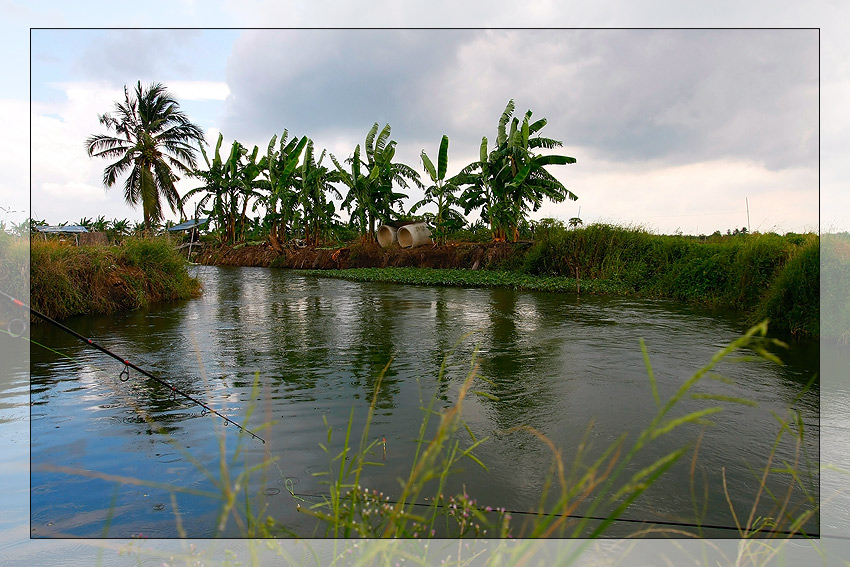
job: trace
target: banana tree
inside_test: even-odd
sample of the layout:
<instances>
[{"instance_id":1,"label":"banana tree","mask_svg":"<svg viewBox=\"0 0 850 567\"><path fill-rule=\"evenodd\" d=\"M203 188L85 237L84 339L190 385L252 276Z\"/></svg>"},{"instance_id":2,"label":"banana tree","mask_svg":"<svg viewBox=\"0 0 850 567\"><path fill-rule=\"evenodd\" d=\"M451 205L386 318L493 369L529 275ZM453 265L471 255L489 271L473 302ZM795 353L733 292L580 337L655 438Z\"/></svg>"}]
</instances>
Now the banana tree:
<instances>
[{"instance_id":1,"label":"banana tree","mask_svg":"<svg viewBox=\"0 0 850 567\"><path fill-rule=\"evenodd\" d=\"M413 182L418 188L425 188L420 180L419 175L412 167L402 163L393 162L396 145L395 140L389 140L391 128L388 123L378 134L378 123L374 123L366 138L364 147L367 159L366 163L369 173L369 197L374 207L374 214L370 217L369 232L369 239L375 241L375 221L391 222L398 213L393 210L397 204L401 213L401 202L408 195L393 190L394 183L407 190L410 186L408 181Z\"/></svg>"},{"instance_id":2,"label":"banana tree","mask_svg":"<svg viewBox=\"0 0 850 567\"><path fill-rule=\"evenodd\" d=\"M374 201L370 199L371 183L367 169L364 174L363 162L361 160L360 144L355 147L354 156L349 158L344 162L350 166L350 172L345 170L333 154L329 155L336 168L339 180L348 187L348 191L340 206L349 211L350 216L349 225L356 228L360 233L362 242L366 242L373 236L369 231L369 227L373 225L376 212Z\"/></svg>"},{"instance_id":3,"label":"banana tree","mask_svg":"<svg viewBox=\"0 0 850 567\"><path fill-rule=\"evenodd\" d=\"M459 198L454 194L459 189L454 178L446 179L449 140L447 136L443 135L439 149L438 160L436 169L424 149L420 152L423 165L433 184L425 189L425 197L411 207L410 214L415 213L420 207L433 202L437 207L437 213L426 213L426 217L431 218L435 228L437 244L445 244L447 232L452 229L460 228L466 223L463 215L451 207L460 203Z\"/></svg>"},{"instance_id":4,"label":"banana tree","mask_svg":"<svg viewBox=\"0 0 850 567\"><path fill-rule=\"evenodd\" d=\"M247 209L251 199L258 200L264 197L257 190L263 185L258 178L262 169L257 161L259 147L255 146L249 155L243 146L240 153L247 159L244 163L240 160L237 164L236 178L237 182L230 203L238 205L241 198L241 210L235 221L234 233L238 233L239 241L244 241L250 222L247 218Z\"/></svg>"},{"instance_id":5,"label":"banana tree","mask_svg":"<svg viewBox=\"0 0 850 567\"><path fill-rule=\"evenodd\" d=\"M255 147L247 162L242 162L248 151L237 141L233 141L229 156L223 161L220 151L223 137L220 133L212 162L201 144L200 149L208 170L194 170L193 175L206 183L202 186L192 189L181 198L181 207L188 199L197 195L202 195L196 206L196 216L202 210L214 219L222 243L232 244L236 242L237 234L243 236L246 219L247 206L250 199L259 197L257 178L260 172L259 164L255 161L259 150ZM213 204L209 210L203 209L211 200Z\"/></svg>"},{"instance_id":6,"label":"banana tree","mask_svg":"<svg viewBox=\"0 0 850 567\"><path fill-rule=\"evenodd\" d=\"M336 216L336 210L333 202L327 200L326 194L331 193L341 200L342 196L333 183L339 180L337 172L331 171L322 164L326 151L322 151L317 162L315 158L312 140L308 140L297 183L298 190L298 202L301 207L303 215L304 238L308 245L316 246L330 228Z\"/></svg>"},{"instance_id":7,"label":"banana tree","mask_svg":"<svg viewBox=\"0 0 850 567\"><path fill-rule=\"evenodd\" d=\"M266 172L267 184L263 186L268 189L269 193L265 198L266 212L265 220L269 233L269 241L272 247L279 252L283 250L281 242L288 239L289 230L295 218L298 199L298 194L295 190L299 170L298 165L302 152L308 141L307 137L294 137L287 143L288 131L284 130L280 140L279 150L275 150L277 135L273 136L268 146L267 155L260 161L260 169Z\"/></svg>"},{"instance_id":8,"label":"banana tree","mask_svg":"<svg viewBox=\"0 0 850 567\"><path fill-rule=\"evenodd\" d=\"M404 164L393 162L396 142L389 139L392 127L388 124L378 133L379 124L375 122L367 134L364 145L366 160L361 157L360 145L356 146L353 157L347 158L346 163L351 167L349 172L331 155L340 180L349 188L341 206L350 212L350 225L359 229L362 242L375 242L376 221L389 222L402 212L401 201L408 196L404 193L393 191L394 183L406 189L410 180L419 187L423 187L418 174L413 168ZM398 206L398 213L393 209Z\"/></svg>"},{"instance_id":9,"label":"banana tree","mask_svg":"<svg viewBox=\"0 0 850 567\"><path fill-rule=\"evenodd\" d=\"M128 219L113 219L106 230L107 236L110 241L115 241L123 239L123 237L130 233L130 223Z\"/></svg>"},{"instance_id":10,"label":"banana tree","mask_svg":"<svg viewBox=\"0 0 850 567\"><path fill-rule=\"evenodd\" d=\"M510 100L500 118L495 148L487 154L487 138L483 137L480 152L480 160L465 167L457 177L463 183L469 185L461 197L467 215L472 209L480 208L482 218L490 224L494 240L505 241L510 237L515 242L518 237L518 228L529 210L537 211L545 198L559 203L568 198L575 201L578 197L545 169L546 165L564 165L577 162L573 157L549 154L537 154L533 151L540 148L551 149L562 146L560 141L540 136L539 132L547 123L545 118L530 123L532 112L528 110L522 120L513 117L514 101Z\"/></svg>"}]
</instances>

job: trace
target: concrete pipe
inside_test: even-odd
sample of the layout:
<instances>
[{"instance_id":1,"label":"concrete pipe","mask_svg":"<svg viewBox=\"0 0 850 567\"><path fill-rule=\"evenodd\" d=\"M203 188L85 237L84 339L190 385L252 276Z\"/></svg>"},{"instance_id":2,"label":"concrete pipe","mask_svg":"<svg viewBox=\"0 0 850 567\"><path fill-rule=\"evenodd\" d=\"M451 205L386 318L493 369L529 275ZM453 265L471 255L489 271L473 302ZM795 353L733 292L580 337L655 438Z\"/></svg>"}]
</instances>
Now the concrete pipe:
<instances>
[{"instance_id":1,"label":"concrete pipe","mask_svg":"<svg viewBox=\"0 0 850 567\"><path fill-rule=\"evenodd\" d=\"M381 225L377 231L377 237L379 245L383 248L386 248L398 242L397 228L386 225Z\"/></svg>"},{"instance_id":2,"label":"concrete pipe","mask_svg":"<svg viewBox=\"0 0 850 567\"><path fill-rule=\"evenodd\" d=\"M425 223L416 223L414 224L406 225L398 229L398 239L399 245L403 248L412 248L427 244L431 244L430 231Z\"/></svg>"}]
</instances>

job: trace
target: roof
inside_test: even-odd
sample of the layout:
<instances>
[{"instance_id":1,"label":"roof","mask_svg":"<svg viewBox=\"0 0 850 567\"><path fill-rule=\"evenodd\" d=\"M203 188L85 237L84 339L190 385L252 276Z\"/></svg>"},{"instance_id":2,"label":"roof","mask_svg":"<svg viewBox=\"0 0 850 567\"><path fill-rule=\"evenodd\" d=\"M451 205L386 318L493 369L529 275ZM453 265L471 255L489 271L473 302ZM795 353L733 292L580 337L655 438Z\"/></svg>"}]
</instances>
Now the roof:
<instances>
[{"instance_id":1,"label":"roof","mask_svg":"<svg viewBox=\"0 0 850 567\"><path fill-rule=\"evenodd\" d=\"M170 231L175 231L186 230L203 224L208 222L209 218L202 218L198 219L191 219L183 222L168 229Z\"/></svg>"},{"instance_id":2,"label":"roof","mask_svg":"<svg viewBox=\"0 0 850 567\"><path fill-rule=\"evenodd\" d=\"M32 226L35 231L46 233L85 233L89 232L86 227L79 225L67 225L63 226Z\"/></svg>"}]
</instances>

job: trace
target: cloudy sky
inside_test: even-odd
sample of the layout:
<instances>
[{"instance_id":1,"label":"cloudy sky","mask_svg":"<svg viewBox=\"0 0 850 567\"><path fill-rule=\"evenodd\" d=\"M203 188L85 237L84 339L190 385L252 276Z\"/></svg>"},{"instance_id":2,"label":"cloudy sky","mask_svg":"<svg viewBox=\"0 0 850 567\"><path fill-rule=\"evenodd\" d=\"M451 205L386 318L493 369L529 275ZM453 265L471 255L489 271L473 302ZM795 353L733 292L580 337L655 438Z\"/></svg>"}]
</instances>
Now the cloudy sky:
<instances>
[{"instance_id":1,"label":"cloudy sky","mask_svg":"<svg viewBox=\"0 0 850 567\"><path fill-rule=\"evenodd\" d=\"M471 26L475 29L402 29L410 25L439 25L423 8L399 14L388 1L373 4L396 29L250 29L257 24L316 22L312 10L261 2L197 4L191 0L170 3L194 29L89 29L59 3L36 14L20 3L2 0L5 12L37 30L26 29L11 71L31 71L31 93L9 86L0 94L7 122L25 132L29 113L31 140L31 205L20 198L28 180L19 174L0 182L0 217L15 222L31 214L52 224L94 217L141 219L141 210L124 204L120 184L106 191L100 180L107 161L86 156L84 138L104 131L97 118L123 97L123 86L162 81L213 145L218 134L264 150L273 134L306 135L340 159L348 158L374 122L391 125L399 160L421 171L420 150L436 155L441 135L449 135L449 174L476 159L482 135L493 141L499 117L509 99L515 99L518 115L528 110L549 121L542 133L564 143L558 152L577 158L576 165L549 167L580 200L546 204L531 218L580 216L587 223L601 221L643 226L659 233L706 233L749 225L752 230L786 232L818 229L819 215L822 231L850 229L849 209L843 178L847 153L826 148L846 145L847 110L828 103L848 97L850 73L838 55L846 52L846 42L815 28L826 22L785 11L786 22L740 22L746 29L681 29L692 21L622 22L598 6L582 29L493 29L506 23L477 22L470 10L454 9L459 21L440 25ZM571 25L552 2L532 2L525 18L514 25ZM97 26L162 25L152 17L122 17L102 16ZM334 16L321 25L349 25L355 16L350 5L337 2ZM11 161L22 149L8 147L0 160ZM259 22L244 13L267 13L276 18ZM178 185L182 193L199 183L187 178ZM848 16L847 10L835 7L829 18ZM408 206L422 195L411 190ZM226 22L232 29L207 29Z\"/></svg>"}]
</instances>

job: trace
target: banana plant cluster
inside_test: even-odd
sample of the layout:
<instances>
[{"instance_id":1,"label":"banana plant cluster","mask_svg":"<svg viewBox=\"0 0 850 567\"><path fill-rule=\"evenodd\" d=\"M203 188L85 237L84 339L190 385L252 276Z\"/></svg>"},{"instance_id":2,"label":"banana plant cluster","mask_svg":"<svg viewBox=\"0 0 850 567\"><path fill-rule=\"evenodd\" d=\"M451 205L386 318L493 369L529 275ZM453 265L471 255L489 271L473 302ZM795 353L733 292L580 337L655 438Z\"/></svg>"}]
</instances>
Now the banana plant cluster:
<instances>
[{"instance_id":1,"label":"banana plant cluster","mask_svg":"<svg viewBox=\"0 0 850 567\"><path fill-rule=\"evenodd\" d=\"M265 221L271 246L276 250L280 251L284 242L289 240L294 225L300 222L301 215L298 210L297 174L300 157L308 141L306 137L294 137L287 142L288 131L284 130L279 143L279 149L275 149L277 135L273 136L268 145L267 154L260 163L261 169L265 172L266 180L262 185L268 192L262 202L266 209Z\"/></svg>"},{"instance_id":2,"label":"banana plant cluster","mask_svg":"<svg viewBox=\"0 0 850 567\"><path fill-rule=\"evenodd\" d=\"M196 206L196 218L202 212L210 215L217 227L223 244L232 244L243 238L245 231L250 223L247 217L247 208L250 202L263 196L259 191L260 165L257 161L258 149L255 145L250 155L245 147L237 141L233 142L228 156L222 160L221 149L223 135L219 134L212 162L200 143L201 154L207 166L206 170L197 169L193 170L193 176L203 181L204 185L188 191L181 199L181 205L185 205L188 199L197 195L202 195ZM208 204L212 204L209 209L204 209Z\"/></svg>"},{"instance_id":3,"label":"banana plant cluster","mask_svg":"<svg viewBox=\"0 0 850 567\"><path fill-rule=\"evenodd\" d=\"M525 220L527 212L538 210L545 198L558 203L568 198L573 201L579 198L544 168L548 165L562 165L576 163L575 158L559 155L534 153L540 148L551 149L562 146L562 142L541 136L539 132L547 123L545 117L530 123L532 112L528 110L521 121L513 115L515 107L514 101L510 99L499 121L495 147L488 152L488 140L483 136L480 148L480 159L462 169L456 177L460 184L467 185L460 198L466 214L475 209L480 209L481 218L489 224L495 241L518 240L518 226Z\"/></svg>"},{"instance_id":4,"label":"banana plant cluster","mask_svg":"<svg viewBox=\"0 0 850 567\"><path fill-rule=\"evenodd\" d=\"M463 228L466 224L466 220L461 212L452 207L461 204L459 197L455 193L459 190L457 177L446 179L448 160L448 150L449 140L447 136L443 135L439 150L436 169L431 160L423 149L420 154L423 165L433 184L425 189L425 195L423 199L413 205L410 210L411 215L422 206L433 202L437 208L436 213L427 212L423 215L434 225L437 243L441 245L445 244L447 235L451 231Z\"/></svg>"},{"instance_id":5,"label":"banana plant cluster","mask_svg":"<svg viewBox=\"0 0 850 567\"><path fill-rule=\"evenodd\" d=\"M288 130L271 138L265 155L258 160L257 146L250 152L235 140L226 159L221 154L222 134L218 139L212 161L201 144L201 153L208 168L192 173L205 184L191 190L181 199L181 207L190 198L201 195L195 215L202 210L213 218L223 243L232 244L244 239L247 231L255 232L257 228L246 216L249 203L253 202L253 212L261 206L266 210L261 225L272 247L280 251L288 240L301 237L307 245L319 245L339 219L332 196L342 200L341 207L349 212L349 225L358 231L363 242L375 242L377 223L393 222L405 214L402 203L412 185L424 190L424 198L413 205L407 214L412 215L428 204L436 206L436 212L425 212L422 217L433 225L437 243L444 244L449 233L466 225L465 216L477 208L497 241L518 240L518 227L525 222L528 211L536 211L546 198L555 202L578 198L546 170L546 166L576 163L573 157L536 153L541 149L551 149L561 146L561 142L539 135L546 122L545 118L532 122L530 110L521 119L513 116L514 102L510 100L499 120L495 147L488 151L488 138L482 138L479 160L468 165L453 177L447 177L449 137L443 135L435 163L423 149L420 155L423 169L432 183L427 187L421 182L419 173L409 166L395 161L396 142L391 139L391 126L374 123L366 136L363 146L357 144L352 155L342 162L331 153L332 168L322 164L327 153L324 149L317 155L313 141L306 137L289 137ZM347 190L344 197L335 184L342 184Z\"/></svg>"},{"instance_id":6,"label":"banana plant cluster","mask_svg":"<svg viewBox=\"0 0 850 567\"><path fill-rule=\"evenodd\" d=\"M378 132L379 124L375 122L367 134L364 145L367 160L363 161L359 143L355 148L354 155L346 160L349 169L344 168L333 154L331 158L339 175L339 179L349 188L341 206L350 212L350 222L360 233L363 241L375 242L376 221L390 222L403 213L402 201L408 195L394 190L394 183L405 189L410 188L409 181L422 188L418 172L407 165L393 161L395 153L396 141L390 140L391 128L388 123Z\"/></svg>"}]
</instances>

